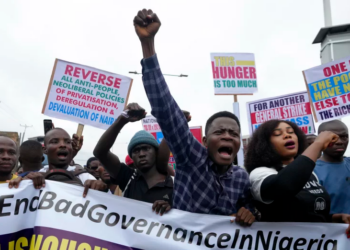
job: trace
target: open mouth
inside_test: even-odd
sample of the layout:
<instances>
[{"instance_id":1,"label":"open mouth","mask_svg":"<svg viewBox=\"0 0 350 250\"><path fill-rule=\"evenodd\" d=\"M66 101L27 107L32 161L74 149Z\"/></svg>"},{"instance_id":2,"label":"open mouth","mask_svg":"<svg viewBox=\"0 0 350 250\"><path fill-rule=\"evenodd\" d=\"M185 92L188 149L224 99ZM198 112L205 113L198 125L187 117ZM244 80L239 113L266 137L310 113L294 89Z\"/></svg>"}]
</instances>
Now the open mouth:
<instances>
[{"instance_id":1,"label":"open mouth","mask_svg":"<svg viewBox=\"0 0 350 250\"><path fill-rule=\"evenodd\" d=\"M66 151L59 151L57 154L58 158L61 159L66 159L68 155L68 152Z\"/></svg>"},{"instance_id":2,"label":"open mouth","mask_svg":"<svg viewBox=\"0 0 350 250\"><path fill-rule=\"evenodd\" d=\"M219 154L224 157L231 157L233 149L231 148L233 147L220 147L218 150Z\"/></svg>"},{"instance_id":3,"label":"open mouth","mask_svg":"<svg viewBox=\"0 0 350 250\"><path fill-rule=\"evenodd\" d=\"M291 141L287 141L285 144L285 147L289 149L294 149L295 147L295 142L290 140Z\"/></svg>"}]
</instances>

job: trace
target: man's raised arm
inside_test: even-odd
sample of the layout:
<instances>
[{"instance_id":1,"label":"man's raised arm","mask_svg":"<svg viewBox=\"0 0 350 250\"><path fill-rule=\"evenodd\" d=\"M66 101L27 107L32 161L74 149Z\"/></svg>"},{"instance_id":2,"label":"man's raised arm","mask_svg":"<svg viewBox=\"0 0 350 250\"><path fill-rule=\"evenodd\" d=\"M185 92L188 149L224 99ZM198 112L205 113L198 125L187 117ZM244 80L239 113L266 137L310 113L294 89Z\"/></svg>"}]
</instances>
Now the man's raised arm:
<instances>
[{"instance_id":1,"label":"man's raised arm","mask_svg":"<svg viewBox=\"0 0 350 250\"><path fill-rule=\"evenodd\" d=\"M161 23L157 15L150 10L145 9L138 12L137 16L134 19L135 30L141 42L144 58L141 63L143 68L142 70L144 87L148 98L152 108L152 113L157 119L166 140L170 148L174 155L177 165L189 161L196 162L200 159L196 157L201 154L195 153L205 149L194 137L190 131L185 116L171 95L159 66L157 57L155 53L154 38L160 27Z\"/></svg>"},{"instance_id":2,"label":"man's raised arm","mask_svg":"<svg viewBox=\"0 0 350 250\"><path fill-rule=\"evenodd\" d=\"M135 103L130 103L126 109L128 117L121 115L116 120L106 131L101 137L96 146L93 153L100 161L105 168L111 176L116 179L118 174L120 170L120 161L118 157L110 151L118 135L123 127L129 122L134 122L139 120L145 117L145 110Z\"/></svg>"}]
</instances>

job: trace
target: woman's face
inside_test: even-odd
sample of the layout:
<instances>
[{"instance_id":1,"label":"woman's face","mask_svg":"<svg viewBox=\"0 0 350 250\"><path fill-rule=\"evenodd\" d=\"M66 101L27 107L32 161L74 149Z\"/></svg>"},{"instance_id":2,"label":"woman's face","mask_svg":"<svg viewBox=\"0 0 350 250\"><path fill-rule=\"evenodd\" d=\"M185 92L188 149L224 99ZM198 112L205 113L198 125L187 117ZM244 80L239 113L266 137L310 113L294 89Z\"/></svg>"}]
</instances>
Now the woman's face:
<instances>
[{"instance_id":1,"label":"woman's face","mask_svg":"<svg viewBox=\"0 0 350 250\"><path fill-rule=\"evenodd\" d=\"M274 148L283 160L289 160L293 158L297 155L298 149L298 139L292 127L286 123L282 122L274 129L274 130L270 138L270 142L271 142Z\"/></svg>"}]
</instances>

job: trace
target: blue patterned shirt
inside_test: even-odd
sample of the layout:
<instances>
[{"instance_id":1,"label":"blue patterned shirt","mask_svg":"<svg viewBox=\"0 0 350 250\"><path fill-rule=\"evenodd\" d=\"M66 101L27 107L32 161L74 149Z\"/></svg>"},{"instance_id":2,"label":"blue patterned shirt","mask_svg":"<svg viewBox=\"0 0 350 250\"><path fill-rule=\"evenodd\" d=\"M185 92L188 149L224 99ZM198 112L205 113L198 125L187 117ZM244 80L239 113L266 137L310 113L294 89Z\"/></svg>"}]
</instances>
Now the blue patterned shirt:
<instances>
[{"instance_id":1,"label":"blue patterned shirt","mask_svg":"<svg viewBox=\"0 0 350 250\"><path fill-rule=\"evenodd\" d=\"M197 213L224 215L231 215L238 212L241 207L245 207L254 212L251 198L249 177L247 172L243 169L237 166L231 166L225 174L219 175L215 170L215 166L208 155L207 149L199 142L195 138L190 131L186 118L171 94L160 69L157 56L153 55L152 57L141 60L144 87L152 108L152 115L156 117L171 151L173 153L176 163L176 171L174 187L173 204L173 208L179 209L185 211Z\"/></svg>"}]
</instances>

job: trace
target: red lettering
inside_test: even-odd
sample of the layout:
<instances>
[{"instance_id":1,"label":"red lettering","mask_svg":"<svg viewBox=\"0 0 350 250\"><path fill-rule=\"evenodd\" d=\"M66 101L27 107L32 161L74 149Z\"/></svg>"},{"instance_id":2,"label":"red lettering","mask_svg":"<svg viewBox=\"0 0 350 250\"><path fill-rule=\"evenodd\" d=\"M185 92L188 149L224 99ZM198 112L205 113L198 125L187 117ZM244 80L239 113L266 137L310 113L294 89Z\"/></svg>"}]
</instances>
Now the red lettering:
<instances>
[{"instance_id":1,"label":"red lettering","mask_svg":"<svg viewBox=\"0 0 350 250\"><path fill-rule=\"evenodd\" d=\"M67 96L71 95L71 93L73 92L69 91L67 92Z\"/></svg>"},{"instance_id":2,"label":"red lettering","mask_svg":"<svg viewBox=\"0 0 350 250\"><path fill-rule=\"evenodd\" d=\"M236 67L236 75L238 79L241 79L243 75L242 72L242 68L240 67Z\"/></svg>"},{"instance_id":3,"label":"red lettering","mask_svg":"<svg viewBox=\"0 0 350 250\"><path fill-rule=\"evenodd\" d=\"M62 97L58 95L57 94L56 100L59 101L60 101Z\"/></svg>"},{"instance_id":4,"label":"red lettering","mask_svg":"<svg viewBox=\"0 0 350 250\"><path fill-rule=\"evenodd\" d=\"M254 67L250 67L249 70L251 80L252 79L256 79L256 69Z\"/></svg>"},{"instance_id":5,"label":"red lettering","mask_svg":"<svg viewBox=\"0 0 350 250\"><path fill-rule=\"evenodd\" d=\"M333 76L335 74L337 74L341 73L339 66L339 64L335 65L332 65L331 67Z\"/></svg>"},{"instance_id":6,"label":"red lettering","mask_svg":"<svg viewBox=\"0 0 350 250\"><path fill-rule=\"evenodd\" d=\"M121 79L117 78L115 78L114 87L116 88L120 88L120 83Z\"/></svg>"},{"instance_id":7,"label":"red lettering","mask_svg":"<svg viewBox=\"0 0 350 250\"><path fill-rule=\"evenodd\" d=\"M67 64L66 69L64 74L68 74L68 75L72 76L72 72L74 68L73 66L69 65L68 66Z\"/></svg>"},{"instance_id":8,"label":"red lettering","mask_svg":"<svg viewBox=\"0 0 350 250\"><path fill-rule=\"evenodd\" d=\"M346 62L342 62L341 64L340 62L340 68L342 72L346 72L347 70L345 63Z\"/></svg>"},{"instance_id":9,"label":"red lettering","mask_svg":"<svg viewBox=\"0 0 350 250\"><path fill-rule=\"evenodd\" d=\"M220 75L222 79L226 79L227 77L227 67L220 67Z\"/></svg>"},{"instance_id":10,"label":"red lettering","mask_svg":"<svg viewBox=\"0 0 350 250\"><path fill-rule=\"evenodd\" d=\"M323 69L324 75L327 77L331 76L332 72L331 74L331 71L329 67L327 67Z\"/></svg>"},{"instance_id":11,"label":"red lettering","mask_svg":"<svg viewBox=\"0 0 350 250\"><path fill-rule=\"evenodd\" d=\"M306 126L300 127L300 128L306 135L308 132L308 127Z\"/></svg>"},{"instance_id":12,"label":"red lettering","mask_svg":"<svg viewBox=\"0 0 350 250\"><path fill-rule=\"evenodd\" d=\"M315 104L316 110L321 110L322 109L321 104L321 102L316 102Z\"/></svg>"},{"instance_id":13,"label":"red lettering","mask_svg":"<svg viewBox=\"0 0 350 250\"><path fill-rule=\"evenodd\" d=\"M228 77L231 78L235 78L235 68L233 67L228 67Z\"/></svg>"},{"instance_id":14,"label":"red lettering","mask_svg":"<svg viewBox=\"0 0 350 250\"><path fill-rule=\"evenodd\" d=\"M86 75L85 73L85 69L82 69L82 71L83 79L86 80L89 75L91 72L92 71L88 71Z\"/></svg>"},{"instance_id":15,"label":"red lettering","mask_svg":"<svg viewBox=\"0 0 350 250\"><path fill-rule=\"evenodd\" d=\"M339 97L341 97L344 104L346 103L346 95L342 95Z\"/></svg>"},{"instance_id":16,"label":"red lettering","mask_svg":"<svg viewBox=\"0 0 350 250\"><path fill-rule=\"evenodd\" d=\"M327 99L326 101L325 99L326 107L330 108L328 107L332 107L332 100L331 99Z\"/></svg>"},{"instance_id":17,"label":"red lettering","mask_svg":"<svg viewBox=\"0 0 350 250\"><path fill-rule=\"evenodd\" d=\"M75 67L73 76L78 78L81 70L81 68Z\"/></svg>"},{"instance_id":18,"label":"red lettering","mask_svg":"<svg viewBox=\"0 0 350 250\"><path fill-rule=\"evenodd\" d=\"M105 76L107 75L101 74L100 74L98 79L98 83L100 83L104 85L105 85L104 79L105 81L107 77Z\"/></svg>"},{"instance_id":19,"label":"red lettering","mask_svg":"<svg viewBox=\"0 0 350 250\"><path fill-rule=\"evenodd\" d=\"M248 78L249 80L248 67L243 67L244 77L246 80Z\"/></svg>"},{"instance_id":20,"label":"red lettering","mask_svg":"<svg viewBox=\"0 0 350 250\"><path fill-rule=\"evenodd\" d=\"M219 71L218 67L215 67L214 63L212 60L212 65L213 77L214 79L218 79L219 77Z\"/></svg>"},{"instance_id":21,"label":"red lettering","mask_svg":"<svg viewBox=\"0 0 350 250\"><path fill-rule=\"evenodd\" d=\"M93 82L96 82L97 77L98 73L96 72L92 72L90 80Z\"/></svg>"},{"instance_id":22,"label":"red lettering","mask_svg":"<svg viewBox=\"0 0 350 250\"><path fill-rule=\"evenodd\" d=\"M114 77L110 76L107 78L107 82L106 85L108 86L112 86L113 84L113 78Z\"/></svg>"}]
</instances>

